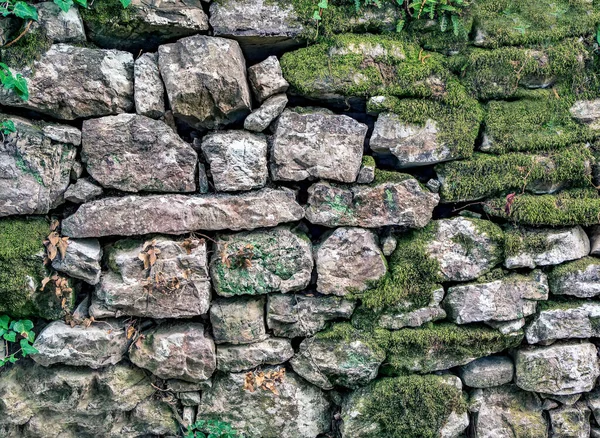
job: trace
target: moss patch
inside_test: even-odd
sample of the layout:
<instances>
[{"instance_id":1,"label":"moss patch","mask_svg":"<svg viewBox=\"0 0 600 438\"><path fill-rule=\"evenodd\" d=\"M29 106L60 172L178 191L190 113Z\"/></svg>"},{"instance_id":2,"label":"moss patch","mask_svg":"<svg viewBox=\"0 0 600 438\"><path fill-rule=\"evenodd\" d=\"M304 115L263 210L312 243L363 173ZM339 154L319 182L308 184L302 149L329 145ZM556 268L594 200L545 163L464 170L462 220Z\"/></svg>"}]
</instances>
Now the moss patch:
<instances>
[{"instance_id":1,"label":"moss patch","mask_svg":"<svg viewBox=\"0 0 600 438\"><path fill-rule=\"evenodd\" d=\"M516 227L509 227L505 232L505 255L508 257L512 257L524 252L542 253L551 249L553 245L548 240L547 235L544 231L536 232L530 230L526 232Z\"/></svg>"},{"instance_id":2,"label":"moss patch","mask_svg":"<svg viewBox=\"0 0 600 438\"><path fill-rule=\"evenodd\" d=\"M557 310L564 310L575 309L583 306L590 303L590 301L582 300L574 300L562 299L559 297L549 301L539 301L537 305L538 312Z\"/></svg>"},{"instance_id":3,"label":"moss patch","mask_svg":"<svg viewBox=\"0 0 600 438\"><path fill-rule=\"evenodd\" d=\"M92 27L101 27L105 29L111 29L117 35L129 32L139 24L139 19L133 7L123 8L120 2L111 0L96 0L87 7L79 9L83 19L86 23Z\"/></svg>"},{"instance_id":4,"label":"moss patch","mask_svg":"<svg viewBox=\"0 0 600 438\"><path fill-rule=\"evenodd\" d=\"M568 280L564 278L573 274L582 274L589 266L600 265L600 258L590 257L585 257L577 260L567 262L553 268L550 272L548 278L550 285L555 284L560 281Z\"/></svg>"},{"instance_id":5,"label":"moss patch","mask_svg":"<svg viewBox=\"0 0 600 438\"><path fill-rule=\"evenodd\" d=\"M0 57L3 63L11 67L19 69L27 66L31 66L34 62L40 59L44 53L48 51L52 44L45 31L42 26L30 31L23 37L14 44L7 48L0 49Z\"/></svg>"}]
</instances>

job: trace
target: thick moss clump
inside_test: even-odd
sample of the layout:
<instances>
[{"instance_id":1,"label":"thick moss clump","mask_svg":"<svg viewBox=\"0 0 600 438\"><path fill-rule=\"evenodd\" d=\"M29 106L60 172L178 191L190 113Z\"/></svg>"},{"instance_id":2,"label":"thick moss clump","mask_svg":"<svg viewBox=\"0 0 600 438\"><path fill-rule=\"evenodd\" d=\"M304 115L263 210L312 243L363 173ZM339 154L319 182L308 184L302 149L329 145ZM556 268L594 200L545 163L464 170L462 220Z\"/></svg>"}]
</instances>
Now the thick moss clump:
<instances>
[{"instance_id":1,"label":"thick moss clump","mask_svg":"<svg viewBox=\"0 0 600 438\"><path fill-rule=\"evenodd\" d=\"M526 194L516 196L512 204L509 215L505 210L506 200L502 198L493 199L484 204L485 211L494 216L509 219L517 224L536 226L564 226L579 225L588 226L600 223L600 198L597 191L592 188L567 190L554 195L544 195L538 196Z\"/></svg>"},{"instance_id":2,"label":"thick moss clump","mask_svg":"<svg viewBox=\"0 0 600 438\"><path fill-rule=\"evenodd\" d=\"M524 252L542 253L551 249L553 245L548 241L547 234L543 232L537 233L525 233L517 227L510 227L505 230L505 255L508 257L512 257Z\"/></svg>"},{"instance_id":3,"label":"thick moss clump","mask_svg":"<svg viewBox=\"0 0 600 438\"><path fill-rule=\"evenodd\" d=\"M120 33L130 31L140 23L133 7L123 8L119 1L105 0L96 0L89 5L88 8L80 8L81 15L86 24L105 28L111 28Z\"/></svg>"},{"instance_id":4,"label":"thick moss clump","mask_svg":"<svg viewBox=\"0 0 600 438\"><path fill-rule=\"evenodd\" d=\"M582 273L590 266L596 265L600 265L600 259L598 258L588 256L580 259L564 263L560 265L553 268L550 272L548 278L550 285L564 279L564 277L574 273Z\"/></svg>"},{"instance_id":5,"label":"thick moss clump","mask_svg":"<svg viewBox=\"0 0 600 438\"><path fill-rule=\"evenodd\" d=\"M37 27L36 29L31 30L15 43L9 47L0 49L0 57L2 62L13 68L19 69L27 66L31 66L34 62L40 59L44 53L48 51L53 42L47 36L43 27Z\"/></svg>"},{"instance_id":6,"label":"thick moss clump","mask_svg":"<svg viewBox=\"0 0 600 438\"><path fill-rule=\"evenodd\" d=\"M515 191L532 190L549 185L564 184L573 187L581 187L589 185L590 177L590 164L594 158L588 148L579 146L569 148L546 155L530 155L522 153L511 153L500 156L476 153L471 160L443 163L435 167L442 182L440 194L443 202L453 202L470 201L504 194Z\"/></svg>"}]
</instances>

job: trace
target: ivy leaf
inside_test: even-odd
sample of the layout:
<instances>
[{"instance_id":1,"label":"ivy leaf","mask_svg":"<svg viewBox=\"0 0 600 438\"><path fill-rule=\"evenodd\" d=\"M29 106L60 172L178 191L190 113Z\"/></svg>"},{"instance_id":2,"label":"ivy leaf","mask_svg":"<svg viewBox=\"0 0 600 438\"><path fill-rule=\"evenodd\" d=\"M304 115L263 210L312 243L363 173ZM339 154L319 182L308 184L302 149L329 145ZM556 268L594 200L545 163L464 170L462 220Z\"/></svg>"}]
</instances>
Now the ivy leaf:
<instances>
[{"instance_id":1,"label":"ivy leaf","mask_svg":"<svg viewBox=\"0 0 600 438\"><path fill-rule=\"evenodd\" d=\"M75 3L85 8L89 7L88 6L87 0L75 0Z\"/></svg>"},{"instance_id":2,"label":"ivy leaf","mask_svg":"<svg viewBox=\"0 0 600 438\"><path fill-rule=\"evenodd\" d=\"M0 128L2 132L2 133L7 134L16 132L16 129L13 121L11 120L5 120L0 124ZM1 324L0 322L0 326L1 328Z\"/></svg>"},{"instance_id":3,"label":"ivy leaf","mask_svg":"<svg viewBox=\"0 0 600 438\"><path fill-rule=\"evenodd\" d=\"M69 10L73 4L73 0L54 0L54 3L59 6L60 9L65 13L69 11Z\"/></svg>"},{"instance_id":4,"label":"ivy leaf","mask_svg":"<svg viewBox=\"0 0 600 438\"><path fill-rule=\"evenodd\" d=\"M38 350L31 345L26 339L21 339L20 344L23 356L24 357L25 357L32 354L37 354Z\"/></svg>"},{"instance_id":5,"label":"ivy leaf","mask_svg":"<svg viewBox=\"0 0 600 438\"><path fill-rule=\"evenodd\" d=\"M31 20L38 21L38 13L36 8L28 4L23 1L17 1L14 5L13 11L12 11L15 16L26 20Z\"/></svg>"},{"instance_id":6,"label":"ivy leaf","mask_svg":"<svg viewBox=\"0 0 600 438\"><path fill-rule=\"evenodd\" d=\"M9 329L10 317L7 315L3 315L1 316L0 317L0 328L7 330Z\"/></svg>"},{"instance_id":7,"label":"ivy leaf","mask_svg":"<svg viewBox=\"0 0 600 438\"><path fill-rule=\"evenodd\" d=\"M121 4L122 4L123 8L127 8L130 5L131 1L132 0L120 0Z\"/></svg>"},{"instance_id":8,"label":"ivy leaf","mask_svg":"<svg viewBox=\"0 0 600 438\"><path fill-rule=\"evenodd\" d=\"M320 15L318 10L315 10L313 14L313 19L318 21L322 19Z\"/></svg>"},{"instance_id":9,"label":"ivy leaf","mask_svg":"<svg viewBox=\"0 0 600 438\"><path fill-rule=\"evenodd\" d=\"M0 5L0 14L5 17L11 14L12 12L6 7L2 5Z\"/></svg>"},{"instance_id":10,"label":"ivy leaf","mask_svg":"<svg viewBox=\"0 0 600 438\"><path fill-rule=\"evenodd\" d=\"M600 45L600 26L599 26L596 33L596 40L599 45Z\"/></svg>"},{"instance_id":11,"label":"ivy leaf","mask_svg":"<svg viewBox=\"0 0 600 438\"><path fill-rule=\"evenodd\" d=\"M3 335L3 339L4 339L9 342L15 342L16 340L16 333L13 331L9 331Z\"/></svg>"},{"instance_id":12,"label":"ivy leaf","mask_svg":"<svg viewBox=\"0 0 600 438\"><path fill-rule=\"evenodd\" d=\"M328 0L320 0L320 1L317 6L321 9L327 9L328 7Z\"/></svg>"},{"instance_id":13,"label":"ivy leaf","mask_svg":"<svg viewBox=\"0 0 600 438\"><path fill-rule=\"evenodd\" d=\"M22 100L27 101L29 97L29 93L28 89L27 82L20 74L17 74L17 76L15 80L15 88L17 92L17 94Z\"/></svg>"}]
</instances>

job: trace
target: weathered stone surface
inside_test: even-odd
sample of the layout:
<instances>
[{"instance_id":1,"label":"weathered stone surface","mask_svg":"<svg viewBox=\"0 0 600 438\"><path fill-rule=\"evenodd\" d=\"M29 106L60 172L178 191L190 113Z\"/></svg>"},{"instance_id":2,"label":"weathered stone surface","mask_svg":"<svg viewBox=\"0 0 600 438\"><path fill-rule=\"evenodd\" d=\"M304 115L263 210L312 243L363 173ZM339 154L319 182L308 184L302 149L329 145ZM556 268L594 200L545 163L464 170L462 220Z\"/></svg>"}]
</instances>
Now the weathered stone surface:
<instances>
[{"instance_id":1,"label":"weathered stone surface","mask_svg":"<svg viewBox=\"0 0 600 438\"><path fill-rule=\"evenodd\" d=\"M68 125L59 124L51 123L43 123L41 128L45 136L56 142L63 143L71 144L75 146L81 146L81 132L78 128ZM77 161L74 165L79 164L81 164Z\"/></svg>"},{"instance_id":2,"label":"weathered stone surface","mask_svg":"<svg viewBox=\"0 0 600 438\"><path fill-rule=\"evenodd\" d=\"M521 330L525 325L525 318L520 318L515 320L505 321L486 321L485 324L493 328L497 329L500 333L505 334L509 334L521 331Z\"/></svg>"},{"instance_id":3,"label":"weathered stone surface","mask_svg":"<svg viewBox=\"0 0 600 438\"><path fill-rule=\"evenodd\" d=\"M379 247L377 236L373 232L360 228L338 228L326 237L316 250L315 260L317 272L317 291L327 295L331 294L340 296L344 296L350 293L358 293L363 292L370 287L371 282L375 282L385 275L387 271L386 261Z\"/></svg>"},{"instance_id":4,"label":"weathered stone surface","mask_svg":"<svg viewBox=\"0 0 600 438\"><path fill-rule=\"evenodd\" d=\"M379 367L385 358L385 352L377 350L360 340L345 341L317 338L305 339L300 345L299 352L291 359L290 363L294 371L311 383L324 389L331 389L336 385L351 388L356 388L366 384L377 376Z\"/></svg>"},{"instance_id":5,"label":"weathered stone surface","mask_svg":"<svg viewBox=\"0 0 600 438\"><path fill-rule=\"evenodd\" d=\"M102 195L103 193L103 189L89 180L88 178L82 178L77 180L75 184L71 184L64 193L64 199L67 201L80 204L90 201Z\"/></svg>"},{"instance_id":6,"label":"weathered stone surface","mask_svg":"<svg viewBox=\"0 0 600 438\"><path fill-rule=\"evenodd\" d=\"M207 313L210 301L210 282L208 273L206 241L193 238L187 242L160 237L147 242L132 240L117 241L109 251L108 258L110 271L103 273L95 291L89 313L96 318L101 318L125 315L159 318L187 318ZM147 251L148 247L159 250L156 262L146 270L139 254ZM145 242L149 244L144 251Z\"/></svg>"},{"instance_id":7,"label":"weathered stone surface","mask_svg":"<svg viewBox=\"0 0 600 438\"><path fill-rule=\"evenodd\" d=\"M546 229L532 229L528 228L521 231L522 234L520 244L508 254L505 260L505 266L510 269L517 268L543 266L559 264L566 261L577 259L588 255L590 250L590 245L589 240L584 230L579 226L578 227ZM532 245L528 242L536 242Z\"/></svg>"},{"instance_id":8,"label":"weathered stone surface","mask_svg":"<svg viewBox=\"0 0 600 438\"><path fill-rule=\"evenodd\" d=\"M600 256L600 225L596 225L591 227L589 231L589 236L591 249L590 250L590 255Z\"/></svg>"},{"instance_id":9,"label":"weathered stone surface","mask_svg":"<svg viewBox=\"0 0 600 438\"><path fill-rule=\"evenodd\" d=\"M36 24L43 28L46 33L46 37L54 43L81 43L86 41L86 36L82 19L78 8L72 7L66 12L62 11L57 4L50 2L44 2L36 4L38 12L38 20ZM34 29L38 26L34 25Z\"/></svg>"},{"instance_id":10,"label":"weathered stone surface","mask_svg":"<svg viewBox=\"0 0 600 438\"><path fill-rule=\"evenodd\" d=\"M165 98L164 85L161 78L158 63L158 53L145 53L135 60L134 67L134 98L136 113L145 116L157 119L165 115Z\"/></svg>"},{"instance_id":11,"label":"weathered stone surface","mask_svg":"<svg viewBox=\"0 0 600 438\"><path fill-rule=\"evenodd\" d=\"M64 44L55 44L31 67L24 68L22 73L28 84L29 99L24 101L11 91L3 90L0 94L0 104L31 109L60 119L69 120L85 117L95 117L132 111L133 107L133 58L130 53L113 50L105 50L76 47Z\"/></svg>"},{"instance_id":12,"label":"weathered stone surface","mask_svg":"<svg viewBox=\"0 0 600 438\"><path fill-rule=\"evenodd\" d=\"M186 143L163 122L135 114L122 114L115 116L111 116L84 121L82 132L82 160L86 165L88 171L93 178L105 187L131 192L145 191L166 192L192 192L196 190L196 180L197 154L190 145Z\"/></svg>"},{"instance_id":13,"label":"weathered stone surface","mask_svg":"<svg viewBox=\"0 0 600 438\"><path fill-rule=\"evenodd\" d=\"M128 433L134 436L142 434L149 434L155 436L176 436L180 431L180 425L174 417L172 407L165 402L158 400L148 399L137 405L132 412L129 421L126 421L122 431L125 435Z\"/></svg>"},{"instance_id":14,"label":"weathered stone surface","mask_svg":"<svg viewBox=\"0 0 600 438\"><path fill-rule=\"evenodd\" d=\"M514 374L514 368L512 360L508 357L504 356L492 356L478 359L460 368L459 373L464 385L475 388L489 388L503 385L511 382Z\"/></svg>"},{"instance_id":15,"label":"weathered stone surface","mask_svg":"<svg viewBox=\"0 0 600 438\"><path fill-rule=\"evenodd\" d=\"M216 191L234 191L249 190L262 187L266 184L268 174L267 165L267 142L264 136L240 130L230 130L213 132L204 137L202 141L202 151L209 165Z\"/></svg>"},{"instance_id":16,"label":"weathered stone surface","mask_svg":"<svg viewBox=\"0 0 600 438\"><path fill-rule=\"evenodd\" d=\"M287 109L279 118L276 124L271 146L271 173L274 180L295 181L320 178L349 183L355 181L361 166L364 142L368 127L345 115L329 115L321 113L307 113L301 114Z\"/></svg>"},{"instance_id":17,"label":"weathered stone surface","mask_svg":"<svg viewBox=\"0 0 600 438\"><path fill-rule=\"evenodd\" d=\"M503 278L489 282L474 283L450 287L443 303L450 319L454 322L461 324L476 322L499 321L509 321L522 318L536 312L536 301L547 300L548 296L548 285L546 275L540 271L535 271L528 276L516 274L507 276Z\"/></svg>"},{"instance_id":18,"label":"weathered stone surface","mask_svg":"<svg viewBox=\"0 0 600 438\"><path fill-rule=\"evenodd\" d=\"M299 438L314 437L329 430L330 424L330 403L321 390L305 381L292 372L286 372L281 383L275 383L276 393L258 387L252 392L243 388L247 373L218 374L215 379L213 387L203 392L201 403L198 410L204 418L221 420L230 423L234 429L252 436L259 436L267 438ZM268 368L263 370L267 373L279 370Z\"/></svg>"},{"instance_id":19,"label":"weathered stone surface","mask_svg":"<svg viewBox=\"0 0 600 438\"><path fill-rule=\"evenodd\" d=\"M14 123L17 132L6 135L5 140L0 146L0 216L31 214L43 214L62 203L64 194L69 184L69 172L75 160L76 150L72 144L56 142L47 136L42 129L31 121L23 118L10 116L6 118Z\"/></svg>"},{"instance_id":20,"label":"weathered stone surface","mask_svg":"<svg viewBox=\"0 0 600 438\"><path fill-rule=\"evenodd\" d=\"M179 399L183 406L196 406L200 403L201 397L201 393L198 391L192 391L190 392L181 392L177 394L177 398Z\"/></svg>"},{"instance_id":21,"label":"weathered stone surface","mask_svg":"<svg viewBox=\"0 0 600 438\"><path fill-rule=\"evenodd\" d=\"M373 182L375 178L375 171L376 169L374 160L372 161L367 158L369 156L363 156L363 160L357 177L356 182L360 184L369 184Z\"/></svg>"},{"instance_id":22,"label":"weathered stone surface","mask_svg":"<svg viewBox=\"0 0 600 438\"><path fill-rule=\"evenodd\" d=\"M248 78L253 94L257 101L262 103L268 98L276 94L285 93L289 87L289 83L284 79L278 59L274 56L270 56L263 61L248 68Z\"/></svg>"},{"instance_id":23,"label":"weathered stone surface","mask_svg":"<svg viewBox=\"0 0 600 438\"><path fill-rule=\"evenodd\" d=\"M311 336L323 329L328 321L339 319L349 319L356 305L356 301L345 300L340 297L330 296L325 297L290 294L286 295L278 294L269 294L267 304L267 325L274 335L290 338Z\"/></svg>"},{"instance_id":24,"label":"weathered stone surface","mask_svg":"<svg viewBox=\"0 0 600 438\"><path fill-rule=\"evenodd\" d=\"M475 390L471 395L471 403L470 410L477 413L475 419L474 428L477 438L491 438L515 436L548 437L548 427L542 412L542 403L539 397L534 393L522 391L514 385L505 385L497 387Z\"/></svg>"},{"instance_id":25,"label":"weathered stone surface","mask_svg":"<svg viewBox=\"0 0 600 438\"><path fill-rule=\"evenodd\" d=\"M131 341L127 339L122 322L117 320L106 320L108 321L92 324L89 328L80 325L72 327L61 321L56 321L47 326L38 336L33 346L38 349L39 353L32 356L35 361L44 366L60 363L73 366L85 366L96 369L109 365L113 365L121 361L127 350Z\"/></svg>"},{"instance_id":26,"label":"weathered stone surface","mask_svg":"<svg viewBox=\"0 0 600 438\"><path fill-rule=\"evenodd\" d=\"M210 310L210 317L215 343L247 344L261 341L267 338L264 315L265 300L264 297L237 297L225 299L220 298L212 302Z\"/></svg>"},{"instance_id":27,"label":"weathered stone surface","mask_svg":"<svg viewBox=\"0 0 600 438\"><path fill-rule=\"evenodd\" d=\"M397 246L398 242L396 238L394 236L390 235L386 235L386 236L380 239L381 243L382 252L386 257L391 256L391 255L395 250Z\"/></svg>"},{"instance_id":28,"label":"weathered stone surface","mask_svg":"<svg viewBox=\"0 0 600 438\"><path fill-rule=\"evenodd\" d=\"M139 367L147 369L155 375L163 379L178 379L191 382L203 381L211 377L216 368L216 359L215 346L213 340L205 335L205 329L202 324L189 322L175 322L162 325L143 333L144 337L141 341L132 345L129 356L131 361Z\"/></svg>"},{"instance_id":29,"label":"weathered stone surface","mask_svg":"<svg viewBox=\"0 0 600 438\"><path fill-rule=\"evenodd\" d=\"M96 284L100 281L101 269L100 264L103 252L98 239L69 239L64 259L59 252L52 262L52 267L56 270L64 273L74 278L80 279L92 285Z\"/></svg>"},{"instance_id":30,"label":"weathered stone surface","mask_svg":"<svg viewBox=\"0 0 600 438\"><path fill-rule=\"evenodd\" d=\"M88 13L84 13L84 20L91 40L102 47L118 48L134 52L154 50L161 44L186 36L204 32L209 29L207 17L199 0L173 0L166 2L147 2L143 0L133 0L127 8L126 18L114 17L115 9L109 9L103 4L94 4Z\"/></svg>"},{"instance_id":31,"label":"weathered stone surface","mask_svg":"<svg viewBox=\"0 0 600 438\"><path fill-rule=\"evenodd\" d=\"M252 112L244 121L244 128L251 131L260 132L266 130L273 121L282 114L288 102L288 97L284 94L277 94L265 100L260 107Z\"/></svg>"},{"instance_id":32,"label":"weathered stone surface","mask_svg":"<svg viewBox=\"0 0 600 438\"><path fill-rule=\"evenodd\" d=\"M569 342L564 342L545 347L530 346L521 348L516 352L515 361L516 378L515 383L524 390L556 395L570 395L590 391L594 386L596 378L600 375L596 346L588 342L579 343Z\"/></svg>"},{"instance_id":33,"label":"weathered stone surface","mask_svg":"<svg viewBox=\"0 0 600 438\"><path fill-rule=\"evenodd\" d=\"M334 186L324 182L319 182L311 186L308 190L309 198L305 208L307 220L312 223L331 227L340 226L356 226L368 228L376 228L384 226L395 225L411 228L422 228L430 221L434 207L439 203L439 196L422 189L416 179L408 177L404 180L384 182L368 186L361 185L344 187Z\"/></svg>"},{"instance_id":34,"label":"weathered stone surface","mask_svg":"<svg viewBox=\"0 0 600 438\"><path fill-rule=\"evenodd\" d=\"M590 411L584 402L580 402L570 406L563 406L549 411L550 422L553 438L586 438L590 437Z\"/></svg>"},{"instance_id":35,"label":"weathered stone surface","mask_svg":"<svg viewBox=\"0 0 600 438\"><path fill-rule=\"evenodd\" d=\"M593 391L585 394L585 399L589 408L590 408L597 423L600 418L600 389L597 388Z\"/></svg>"},{"instance_id":36,"label":"weathered stone surface","mask_svg":"<svg viewBox=\"0 0 600 438\"><path fill-rule=\"evenodd\" d=\"M302 290L307 287L310 281L313 267L312 246L307 236L301 231L282 226L272 229L219 236L217 243L217 248L211 262L211 276L215 290L219 296L256 295L274 292L294 292Z\"/></svg>"},{"instance_id":37,"label":"weathered stone surface","mask_svg":"<svg viewBox=\"0 0 600 438\"><path fill-rule=\"evenodd\" d=\"M237 42L228 39L196 35L192 37L183 38L176 43L159 46L159 65L161 74L164 81L170 105L174 116L196 128L214 129L242 120L250 112L251 106L250 90L246 78L246 68L244 58Z\"/></svg>"},{"instance_id":38,"label":"weathered stone surface","mask_svg":"<svg viewBox=\"0 0 600 438\"><path fill-rule=\"evenodd\" d=\"M600 295L600 258L586 257L576 261L569 262L554 268L550 273L549 277L550 287L553 294L560 295L569 295L581 298L588 298Z\"/></svg>"},{"instance_id":39,"label":"weathered stone surface","mask_svg":"<svg viewBox=\"0 0 600 438\"><path fill-rule=\"evenodd\" d=\"M592 130L600 130L600 99L594 99L596 100L582 101L576 101L570 109L572 117L578 121L589 126Z\"/></svg>"},{"instance_id":40,"label":"weathered stone surface","mask_svg":"<svg viewBox=\"0 0 600 438\"><path fill-rule=\"evenodd\" d=\"M112 235L141 235L154 233L181 234L196 230L235 230L274 226L280 223L301 220L304 214L302 208L296 201L294 192L288 189L267 189L234 196L213 194L200 196L170 195L133 196L107 198L82 205L77 212L64 220L62 224L63 234L72 237L96 237Z\"/></svg>"},{"instance_id":41,"label":"weathered stone surface","mask_svg":"<svg viewBox=\"0 0 600 438\"><path fill-rule=\"evenodd\" d=\"M600 303L588 302L575 302L571 303L548 303L548 306L539 312L536 316L528 325L525 331L528 344L533 344L540 343L547 344L559 339L584 338L600 336L600 327L597 326L600 316Z\"/></svg>"},{"instance_id":42,"label":"weathered stone surface","mask_svg":"<svg viewBox=\"0 0 600 438\"><path fill-rule=\"evenodd\" d=\"M379 316L377 325L385 329L396 330L405 327L417 327L422 325L427 322L445 319L447 315L445 311L440 305L444 297L444 289L440 288L432 291L432 299L427 307L423 307L413 310L407 310L407 308L413 307L415 303L409 302L400 303L396 305L385 307Z\"/></svg>"},{"instance_id":43,"label":"weathered stone surface","mask_svg":"<svg viewBox=\"0 0 600 438\"><path fill-rule=\"evenodd\" d=\"M244 345L217 345L217 369L226 372L238 372L254 368L263 365L277 365L286 362L294 356L294 351L290 340L282 338L270 338L260 342Z\"/></svg>"}]
</instances>

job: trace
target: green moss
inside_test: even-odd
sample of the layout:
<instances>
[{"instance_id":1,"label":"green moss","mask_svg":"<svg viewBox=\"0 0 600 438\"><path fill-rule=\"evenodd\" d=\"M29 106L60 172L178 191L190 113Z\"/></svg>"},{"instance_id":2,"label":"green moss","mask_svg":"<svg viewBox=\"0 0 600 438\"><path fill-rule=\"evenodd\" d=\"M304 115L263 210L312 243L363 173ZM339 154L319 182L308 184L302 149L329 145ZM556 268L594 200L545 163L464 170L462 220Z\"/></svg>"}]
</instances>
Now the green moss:
<instances>
[{"instance_id":1,"label":"green moss","mask_svg":"<svg viewBox=\"0 0 600 438\"><path fill-rule=\"evenodd\" d=\"M375 176L373 181L368 185L372 187L387 183L399 183L409 179L413 178L411 175L394 171L390 171L375 169Z\"/></svg>"},{"instance_id":2,"label":"green moss","mask_svg":"<svg viewBox=\"0 0 600 438\"><path fill-rule=\"evenodd\" d=\"M552 249L552 243L548 241L547 235L548 234L542 231L538 232L530 230L526 232L516 227L509 227L505 232L505 253L507 257L512 257L524 252L542 253Z\"/></svg>"},{"instance_id":3,"label":"green moss","mask_svg":"<svg viewBox=\"0 0 600 438\"><path fill-rule=\"evenodd\" d=\"M376 167L375 159L371 156L367 155L364 155L362 159L362 166L367 167Z\"/></svg>"},{"instance_id":4,"label":"green moss","mask_svg":"<svg viewBox=\"0 0 600 438\"><path fill-rule=\"evenodd\" d=\"M553 267L548 276L548 280L551 285L557 282L566 280L568 280L564 278L572 274L577 273L582 273L590 266L596 265L600 265L600 258L590 257L585 257L580 259L564 263L560 265Z\"/></svg>"},{"instance_id":5,"label":"green moss","mask_svg":"<svg viewBox=\"0 0 600 438\"><path fill-rule=\"evenodd\" d=\"M121 32L130 30L138 25L139 20L133 7L123 8L120 2L111 0L95 0L86 8L79 9L83 19L88 25L96 26L100 26L104 28L112 29L117 32Z\"/></svg>"},{"instance_id":6,"label":"green moss","mask_svg":"<svg viewBox=\"0 0 600 438\"><path fill-rule=\"evenodd\" d=\"M52 42L47 36L43 27L38 27L28 32L14 44L7 48L0 49L0 57L1 61L11 67L19 69L27 66L31 66L35 61L39 60L44 53L51 47Z\"/></svg>"},{"instance_id":7,"label":"green moss","mask_svg":"<svg viewBox=\"0 0 600 438\"><path fill-rule=\"evenodd\" d=\"M510 214L507 215L504 209L506 202L505 198L498 198L487 201L484 205L486 212L494 216L509 219L517 224L537 226L562 226L579 225L588 226L600 223L600 198L597 191L592 188L586 189L576 189L564 191L554 195L519 195L515 197L511 207Z\"/></svg>"},{"instance_id":8,"label":"green moss","mask_svg":"<svg viewBox=\"0 0 600 438\"><path fill-rule=\"evenodd\" d=\"M592 301L580 300L572 300L564 299L557 297L551 300L547 301L538 301L537 306L538 312L557 310L564 310L575 309L590 303Z\"/></svg>"},{"instance_id":9,"label":"green moss","mask_svg":"<svg viewBox=\"0 0 600 438\"><path fill-rule=\"evenodd\" d=\"M589 163L592 159L592 155L588 148L580 146L575 146L570 148L545 155L529 155L522 153L511 153L499 156L476 153L471 160L449 162L437 165L436 170L443 181L440 192L442 202L456 202L476 200L508 193L543 184L554 184L563 183L575 188L589 185L590 175Z\"/></svg>"},{"instance_id":10,"label":"green moss","mask_svg":"<svg viewBox=\"0 0 600 438\"><path fill-rule=\"evenodd\" d=\"M468 47L469 41L468 35L470 34L474 22L472 14L467 10L458 18L462 31L455 35L452 24L449 24L447 31L441 32L440 22L426 19L415 20L410 23L405 31L409 38L413 39L424 49L449 55L459 53Z\"/></svg>"}]
</instances>

